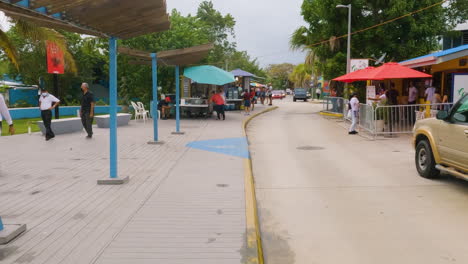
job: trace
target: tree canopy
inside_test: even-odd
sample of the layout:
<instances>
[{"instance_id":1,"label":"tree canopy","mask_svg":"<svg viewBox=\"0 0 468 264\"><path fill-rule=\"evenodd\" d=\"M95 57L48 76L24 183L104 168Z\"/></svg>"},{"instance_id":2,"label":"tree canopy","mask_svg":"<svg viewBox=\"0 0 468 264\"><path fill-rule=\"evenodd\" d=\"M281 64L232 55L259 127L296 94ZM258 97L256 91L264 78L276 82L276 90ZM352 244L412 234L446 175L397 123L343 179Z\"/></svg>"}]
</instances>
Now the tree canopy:
<instances>
[{"instance_id":1,"label":"tree canopy","mask_svg":"<svg viewBox=\"0 0 468 264\"><path fill-rule=\"evenodd\" d=\"M222 14L216 9L211 1L204 1L200 5L195 15L183 15L175 9L171 11L171 29L164 32L146 35L127 40L119 40L119 44L132 48L153 52L183 48L199 45L211 42L215 44L215 48L201 64L210 64L228 70L240 68L260 76L266 76L256 59L251 58L246 51L238 51L234 40L235 35L234 28L236 21L230 14ZM81 82L97 83L108 86L108 41L104 39L83 36L78 34L60 31L65 48L74 60L77 71L76 76L71 69L60 77L61 97L65 99L65 103L76 103L76 99L79 93L79 86ZM23 66L18 69L10 62L6 53L1 54L0 60L9 65L8 72L11 76L21 75L25 83L36 84L40 76L44 77L49 88L52 84L52 74L46 74L45 45L40 45L41 39L27 39L22 33L20 23L13 21L14 26L5 34L16 49L17 55ZM151 98L151 67L147 66L129 64L130 58L124 55L118 55L119 78L119 97L124 100L137 98L148 104ZM173 68L160 66L158 70L158 86L162 87L164 93L172 93L175 88L175 77Z\"/></svg>"},{"instance_id":2,"label":"tree canopy","mask_svg":"<svg viewBox=\"0 0 468 264\"><path fill-rule=\"evenodd\" d=\"M302 6L302 16L308 25L299 28L292 34L291 43L292 48L310 50L316 58L312 66L318 68L318 72L323 73L325 79L332 79L346 72L346 37L338 39L336 38L347 34L348 20L348 8L335 8L339 4L352 4L352 32L382 23L440 2L440 0L420 0L416 1L396 0L387 1L377 0L304 0ZM377 58L386 53L387 55L385 61L400 61L429 53L439 49L439 39L441 35L449 30L456 24L467 19L468 0L454 0L445 5L438 5L387 24L356 34L352 36L352 58ZM330 40L325 43L317 45L314 44L326 40Z\"/></svg>"}]
</instances>

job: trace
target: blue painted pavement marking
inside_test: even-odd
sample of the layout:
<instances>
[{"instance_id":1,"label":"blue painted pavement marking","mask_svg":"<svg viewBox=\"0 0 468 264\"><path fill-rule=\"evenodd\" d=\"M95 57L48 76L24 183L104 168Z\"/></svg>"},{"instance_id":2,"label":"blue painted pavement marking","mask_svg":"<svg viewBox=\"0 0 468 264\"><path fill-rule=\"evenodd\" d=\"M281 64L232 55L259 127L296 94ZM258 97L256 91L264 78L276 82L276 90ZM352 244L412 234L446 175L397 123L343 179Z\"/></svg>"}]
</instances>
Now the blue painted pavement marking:
<instances>
[{"instance_id":1,"label":"blue painted pavement marking","mask_svg":"<svg viewBox=\"0 0 468 264\"><path fill-rule=\"evenodd\" d=\"M244 136L240 138L233 138L219 139L200 141L191 142L186 145L186 147L207 151L228 155L233 156L244 158L250 158L248 149L248 145L247 140Z\"/></svg>"}]
</instances>

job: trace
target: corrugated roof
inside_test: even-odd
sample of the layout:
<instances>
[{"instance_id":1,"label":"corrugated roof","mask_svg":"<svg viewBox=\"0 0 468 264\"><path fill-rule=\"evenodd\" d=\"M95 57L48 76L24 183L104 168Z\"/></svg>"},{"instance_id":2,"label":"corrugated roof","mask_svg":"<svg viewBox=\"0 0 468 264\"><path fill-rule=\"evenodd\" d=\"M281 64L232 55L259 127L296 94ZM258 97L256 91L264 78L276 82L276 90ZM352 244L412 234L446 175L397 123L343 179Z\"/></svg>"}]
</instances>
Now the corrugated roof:
<instances>
[{"instance_id":1,"label":"corrugated roof","mask_svg":"<svg viewBox=\"0 0 468 264\"><path fill-rule=\"evenodd\" d=\"M146 34L168 30L170 27L169 16L166 11L166 0L54 0L0 0L0 10L5 12L6 15L17 19L21 19L31 21L41 26L57 29L61 29L78 33L86 34L103 37L115 37L124 39Z\"/></svg>"},{"instance_id":2,"label":"corrugated roof","mask_svg":"<svg viewBox=\"0 0 468 264\"><path fill-rule=\"evenodd\" d=\"M436 58L445 56L462 51L467 50L468 50L468 44L466 45L464 45L450 49L437 52L422 56L411 59L405 61L399 62L401 63L405 63L421 59L433 57Z\"/></svg>"},{"instance_id":3,"label":"corrugated roof","mask_svg":"<svg viewBox=\"0 0 468 264\"><path fill-rule=\"evenodd\" d=\"M230 72L235 76L244 77L255 77L255 75L253 74L240 69L236 69Z\"/></svg>"}]
</instances>

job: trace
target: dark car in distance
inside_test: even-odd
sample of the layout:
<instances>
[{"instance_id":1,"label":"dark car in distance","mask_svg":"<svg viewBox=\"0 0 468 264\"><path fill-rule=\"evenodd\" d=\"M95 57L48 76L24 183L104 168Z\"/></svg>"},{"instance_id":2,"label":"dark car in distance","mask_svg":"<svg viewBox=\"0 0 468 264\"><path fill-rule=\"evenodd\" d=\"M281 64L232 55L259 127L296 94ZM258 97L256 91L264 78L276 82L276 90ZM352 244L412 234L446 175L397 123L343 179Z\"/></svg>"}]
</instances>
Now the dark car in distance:
<instances>
[{"instance_id":1,"label":"dark car in distance","mask_svg":"<svg viewBox=\"0 0 468 264\"><path fill-rule=\"evenodd\" d=\"M302 100L306 102L308 99L307 90L303 88L297 88L295 89L294 90L294 94L293 101L296 102L296 100Z\"/></svg>"}]
</instances>

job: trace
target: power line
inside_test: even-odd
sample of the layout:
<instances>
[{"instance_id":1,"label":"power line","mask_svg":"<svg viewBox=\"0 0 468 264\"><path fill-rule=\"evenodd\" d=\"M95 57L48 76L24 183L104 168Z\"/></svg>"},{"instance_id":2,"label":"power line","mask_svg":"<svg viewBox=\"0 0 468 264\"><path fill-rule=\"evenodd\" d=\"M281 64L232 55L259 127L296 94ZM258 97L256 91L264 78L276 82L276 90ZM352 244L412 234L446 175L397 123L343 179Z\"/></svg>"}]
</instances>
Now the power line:
<instances>
[{"instance_id":1,"label":"power line","mask_svg":"<svg viewBox=\"0 0 468 264\"><path fill-rule=\"evenodd\" d=\"M393 22L401 19L415 14L421 12L439 5L441 5L446 2L451 1L449 0L444 0L442 1L437 3L415 11L409 13L399 17L392 19L386 21L366 28L356 31L351 33L351 35L354 35L368 30L382 26ZM312 47L320 45L328 42L331 40L325 40L309 45L308 46L308 47ZM346 34L335 38L336 40L339 39L343 38L348 37L348 34Z\"/></svg>"}]
</instances>

